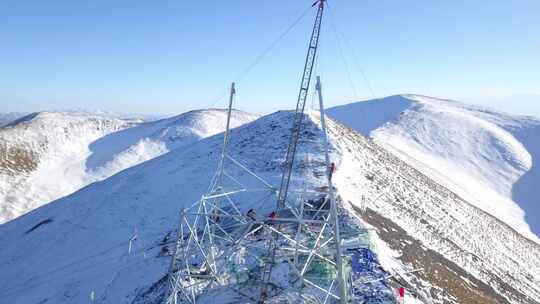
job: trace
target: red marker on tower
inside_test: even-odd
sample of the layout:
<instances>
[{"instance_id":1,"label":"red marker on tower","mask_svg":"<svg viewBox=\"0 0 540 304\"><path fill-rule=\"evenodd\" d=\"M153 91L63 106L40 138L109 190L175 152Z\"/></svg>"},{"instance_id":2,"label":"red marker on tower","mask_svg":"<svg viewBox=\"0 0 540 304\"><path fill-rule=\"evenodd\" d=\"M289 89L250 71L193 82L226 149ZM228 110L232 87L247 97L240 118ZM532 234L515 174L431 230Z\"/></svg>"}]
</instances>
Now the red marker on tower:
<instances>
[{"instance_id":1,"label":"red marker on tower","mask_svg":"<svg viewBox=\"0 0 540 304\"><path fill-rule=\"evenodd\" d=\"M405 303L404 301L405 293L405 289L404 287L400 287L399 290L399 303L401 303L401 304Z\"/></svg>"}]
</instances>

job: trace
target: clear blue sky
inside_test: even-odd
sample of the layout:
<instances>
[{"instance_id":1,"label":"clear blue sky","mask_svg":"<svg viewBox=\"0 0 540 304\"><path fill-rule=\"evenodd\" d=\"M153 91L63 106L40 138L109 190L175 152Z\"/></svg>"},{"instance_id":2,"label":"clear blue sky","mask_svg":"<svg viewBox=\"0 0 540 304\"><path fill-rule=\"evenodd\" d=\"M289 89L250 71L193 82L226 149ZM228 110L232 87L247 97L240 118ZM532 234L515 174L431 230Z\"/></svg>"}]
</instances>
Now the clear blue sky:
<instances>
[{"instance_id":1,"label":"clear blue sky","mask_svg":"<svg viewBox=\"0 0 540 304\"><path fill-rule=\"evenodd\" d=\"M237 75L311 4L311 0L277 1L234 0L228 1L157 1L97 0L80 1L64 0L35 1L3 0L0 4L0 111L28 111L77 108L150 113L176 113L211 105ZM398 93L416 93L489 105L505 111L540 116L540 0L442 1L332 0L324 25L318 69L323 78L328 106ZM238 108L263 113L294 106L314 10L298 24L238 86ZM341 41L353 85L349 79L331 23L347 38ZM375 94L370 93L359 67L365 72ZM215 105L225 106L225 98Z\"/></svg>"}]
</instances>

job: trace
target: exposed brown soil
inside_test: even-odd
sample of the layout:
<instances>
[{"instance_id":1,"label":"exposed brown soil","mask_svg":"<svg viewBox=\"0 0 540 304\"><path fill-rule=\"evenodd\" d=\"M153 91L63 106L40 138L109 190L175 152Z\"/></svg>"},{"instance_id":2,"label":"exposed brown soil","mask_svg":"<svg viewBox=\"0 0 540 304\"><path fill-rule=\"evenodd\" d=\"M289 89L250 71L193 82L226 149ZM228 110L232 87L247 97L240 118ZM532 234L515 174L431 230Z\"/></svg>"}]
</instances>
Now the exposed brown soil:
<instances>
[{"instance_id":1,"label":"exposed brown soil","mask_svg":"<svg viewBox=\"0 0 540 304\"><path fill-rule=\"evenodd\" d=\"M19 173L30 172L36 169L38 165L38 159L34 152L22 148L16 147L7 147L0 144L0 173L5 173L10 174Z\"/></svg>"},{"instance_id":2,"label":"exposed brown soil","mask_svg":"<svg viewBox=\"0 0 540 304\"><path fill-rule=\"evenodd\" d=\"M423 271L415 274L421 279L429 282L437 288L432 288L430 292L434 300L438 303L444 303L444 298L452 298L458 303L475 303L482 304L509 303L509 301L503 297L488 285L478 280L469 274L460 267L440 254L430 249L424 247L421 242L413 238L392 221L367 208L365 212L352 205L365 221L376 228L379 236L391 249L403 253L399 259L405 264L416 268L423 268ZM523 295L503 282L499 282L498 286L503 286L515 296L524 300Z\"/></svg>"}]
</instances>

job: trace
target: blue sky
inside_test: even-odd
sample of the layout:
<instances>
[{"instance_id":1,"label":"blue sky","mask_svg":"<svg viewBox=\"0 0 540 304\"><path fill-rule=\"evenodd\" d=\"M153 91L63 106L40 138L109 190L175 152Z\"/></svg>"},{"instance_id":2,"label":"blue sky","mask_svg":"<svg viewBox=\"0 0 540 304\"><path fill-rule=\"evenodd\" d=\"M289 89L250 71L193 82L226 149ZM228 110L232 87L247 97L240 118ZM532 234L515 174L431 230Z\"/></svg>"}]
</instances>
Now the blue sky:
<instances>
[{"instance_id":1,"label":"blue sky","mask_svg":"<svg viewBox=\"0 0 540 304\"><path fill-rule=\"evenodd\" d=\"M31 111L57 109L97 109L121 112L179 113L190 109L225 105L225 98L218 99L232 80L311 4L310 0L276 1L235 0L229 1L143 1L109 0L70 1L66 0L34 1L2 0L0 6L0 111ZM540 116L540 0L509 1L439 1L333 0L324 23L317 73L323 78L328 106L400 93L416 93L486 105L508 112ZM313 15L313 10L238 84L238 108L263 113L294 106Z\"/></svg>"}]
</instances>

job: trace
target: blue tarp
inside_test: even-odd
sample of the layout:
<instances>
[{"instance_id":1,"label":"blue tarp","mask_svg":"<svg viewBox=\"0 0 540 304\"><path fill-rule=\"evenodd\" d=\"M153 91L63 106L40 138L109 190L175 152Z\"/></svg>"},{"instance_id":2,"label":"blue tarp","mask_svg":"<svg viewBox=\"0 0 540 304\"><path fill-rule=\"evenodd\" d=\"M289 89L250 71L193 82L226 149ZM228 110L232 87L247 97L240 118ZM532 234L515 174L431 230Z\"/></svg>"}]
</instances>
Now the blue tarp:
<instances>
[{"instance_id":1,"label":"blue tarp","mask_svg":"<svg viewBox=\"0 0 540 304\"><path fill-rule=\"evenodd\" d=\"M385 280L376 280L385 278L388 275L379 264L377 257L369 248L356 248L347 250L351 255L352 280L360 284L353 288L353 296L357 299L362 301L365 303L391 303L395 302L392 289ZM375 280L375 282L362 284L362 282Z\"/></svg>"},{"instance_id":2,"label":"blue tarp","mask_svg":"<svg viewBox=\"0 0 540 304\"><path fill-rule=\"evenodd\" d=\"M373 272L373 265L377 262L376 257L372 252L372 251L367 248L357 248L348 251L352 251L352 267L353 273Z\"/></svg>"}]
</instances>

